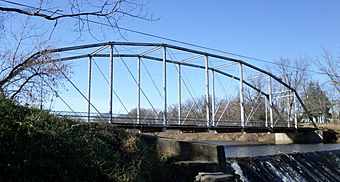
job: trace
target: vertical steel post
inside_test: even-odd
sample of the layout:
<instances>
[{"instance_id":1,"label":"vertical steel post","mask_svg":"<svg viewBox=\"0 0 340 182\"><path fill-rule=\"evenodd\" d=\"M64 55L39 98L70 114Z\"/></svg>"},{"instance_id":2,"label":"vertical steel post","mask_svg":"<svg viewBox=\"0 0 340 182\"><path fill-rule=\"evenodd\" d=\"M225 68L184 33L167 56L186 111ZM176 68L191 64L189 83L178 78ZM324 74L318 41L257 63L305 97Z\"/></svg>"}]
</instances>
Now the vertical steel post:
<instances>
[{"instance_id":1,"label":"vertical steel post","mask_svg":"<svg viewBox=\"0 0 340 182\"><path fill-rule=\"evenodd\" d=\"M269 75L268 77L268 80L269 84L268 82L269 96L269 110L270 114L269 112L270 116L270 128L273 128L273 107L272 109L273 105L273 101L272 88L272 79Z\"/></svg>"},{"instance_id":2,"label":"vertical steel post","mask_svg":"<svg viewBox=\"0 0 340 182\"><path fill-rule=\"evenodd\" d=\"M288 87L286 93L288 94L287 99L287 116L288 118L287 127L290 127L291 117L291 109L292 109L290 105L291 99L291 95L289 89L288 91Z\"/></svg>"},{"instance_id":3,"label":"vertical steel post","mask_svg":"<svg viewBox=\"0 0 340 182\"><path fill-rule=\"evenodd\" d=\"M110 48L110 83L109 88L110 86L109 104L109 123L112 123L113 101L113 83L114 85L113 81L114 77L113 79L114 74L113 59L113 45L111 45Z\"/></svg>"},{"instance_id":4,"label":"vertical steel post","mask_svg":"<svg viewBox=\"0 0 340 182\"><path fill-rule=\"evenodd\" d=\"M264 97L265 103L265 127L268 127L268 100L265 98Z\"/></svg>"},{"instance_id":5,"label":"vertical steel post","mask_svg":"<svg viewBox=\"0 0 340 182\"><path fill-rule=\"evenodd\" d=\"M294 128L297 129L298 123L297 124L298 120L298 108L297 103L298 105L297 100L295 93L293 99L294 105Z\"/></svg>"},{"instance_id":6,"label":"vertical steel post","mask_svg":"<svg viewBox=\"0 0 340 182\"><path fill-rule=\"evenodd\" d=\"M340 124L340 102L338 102L338 114L339 112L338 117L338 124Z\"/></svg>"},{"instance_id":7,"label":"vertical steel post","mask_svg":"<svg viewBox=\"0 0 340 182\"><path fill-rule=\"evenodd\" d=\"M215 126L215 80L214 82L215 78L215 72L216 71L212 70L212 126Z\"/></svg>"},{"instance_id":8,"label":"vertical steel post","mask_svg":"<svg viewBox=\"0 0 340 182\"><path fill-rule=\"evenodd\" d=\"M181 66L182 65L178 64L178 125L181 125Z\"/></svg>"},{"instance_id":9,"label":"vertical steel post","mask_svg":"<svg viewBox=\"0 0 340 182\"><path fill-rule=\"evenodd\" d=\"M44 83L42 77L40 80L40 110L44 109L43 108L43 89Z\"/></svg>"},{"instance_id":10,"label":"vertical steel post","mask_svg":"<svg viewBox=\"0 0 340 182\"><path fill-rule=\"evenodd\" d=\"M166 75L166 48L164 45L163 50L163 125L166 127L168 125L167 116L167 91L166 84L167 86Z\"/></svg>"},{"instance_id":11,"label":"vertical steel post","mask_svg":"<svg viewBox=\"0 0 340 182\"><path fill-rule=\"evenodd\" d=\"M140 84L140 69L141 69L140 65L141 61L141 57L139 56L138 55L137 62L137 108L136 113L137 111L136 122L138 124L140 124L140 93L141 89Z\"/></svg>"},{"instance_id":12,"label":"vertical steel post","mask_svg":"<svg viewBox=\"0 0 340 182\"><path fill-rule=\"evenodd\" d=\"M241 62L239 65L240 82L240 111L241 117L240 115L241 123L241 127L244 128L245 126L245 120L244 105L244 96L243 81L243 68Z\"/></svg>"},{"instance_id":13,"label":"vertical steel post","mask_svg":"<svg viewBox=\"0 0 340 182\"><path fill-rule=\"evenodd\" d=\"M286 87L285 86L284 93L285 94L287 95L283 95L283 99L282 97L283 103L285 98L286 99L287 115L287 125L288 129L290 126L291 114L290 99L291 99L290 96L291 96L290 94L290 90ZM290 83L288 81L288 74L286 74L284 75L285 81L286 83Z\"/></svg>"},{"instance_id":14,"label":"vertical steel post","mask_svg":"<svg viewBox=\"0 0 340 182\"><path fill-rule=\"evenodd\" d=\"M89 56L88 67L88 122L90 122L90 118L91 106L91 82L92 66L92 57Z\"/></svg>"},{"instance_id":15,"label":"vertical steel post","mask_svg":"<svg viewBox=\"0 0 340 182\"><path fill-rule=\"evenodd\" d=\"M205 81L206 93L206 122L207 122L206 124L208 128L210 125L210 109L209 88L209 63L208 56L205 56L205 67L206 77Z\"/></svg>"}]
</instances>

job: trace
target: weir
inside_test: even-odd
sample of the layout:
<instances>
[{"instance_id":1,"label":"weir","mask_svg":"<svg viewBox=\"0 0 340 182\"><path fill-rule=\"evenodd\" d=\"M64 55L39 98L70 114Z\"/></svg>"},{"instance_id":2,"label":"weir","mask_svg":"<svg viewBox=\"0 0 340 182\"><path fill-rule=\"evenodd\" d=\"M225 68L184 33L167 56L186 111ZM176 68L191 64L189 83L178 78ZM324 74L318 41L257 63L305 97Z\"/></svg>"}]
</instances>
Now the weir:
<instances>
[{"instance_id":1,"label":"weir","mask_svg":"<svg viewBox=\"0 0 340 182\"><path fill-rule=\"evenodd\" d=\"M340 161L340 148L339 144L311 144L305 145L301 144L297 145L257 145L229 144L225 141L222 141L217 144L211 141L182 141L174 139L153 136L141 134L141 138L150 145L154 146L156 150L169 158L175 160L174 169L183 180L189 181L195 178L204 181L203 179L213 181L266 181L308 181L312 180L321 181L336 181L335 176L339 175L339 170L340 164L335 161Z\"/></svg>"},{"instance_id":2,"label":"weir","mask_svg":"<svg viewBox=\"0 0 340 182\"><path fill-rule=\"evenodd\" d=\"M338 177L340 176L339 168L340 166L339 162L340 158L340 149L336 150L324 151L294 153L288 154L282 153L282 154L266 156L249 157L239 158L229 158L226 163L230 170L228 171L233 171L240 176L240 181L250 181L248 182L257 181L305 181L339 181Z\"/></svg>"},{"instance_id":3,"label":"weir","mask_svg":"<svg viewBox=\"0 0 340 182\"><path fill-rule=\"evenodd\" d=\"M270 146L275 147L275 144L282 147L286 146L289 147L289 145L281 145L284 144L298 143L301 144L312 144L336 142L337 138L336 136L332 135L332 137L329 136L330 131L324 131L324 135L328 135L322 140L321 136L314 131L296 133L293 136L292 133L286 134L282 133L268 134L266 135L274 135L274 137L267 137L265 143L259 141L251 142L241 141L234 143L228 144L232 141L225 139L221 138L217 138L214 140L210 140L214 137L209 137L199 134L193 137L194 134L184 140L182 139L176 139L176 134L169 138L168 139L169 135L164 135L164 137L158 136L154 136L151 134L140 134L141 138L146 142L154 146L160 153L176 158L177 160L192 161L202 161L215 162L220 168L225 169L226 156L231 156L234 154L228 154L228 148L231 147L248 148L252 146L268 146L270 149ZM258 155L266 155L265 153L257 154ZM245 132L241 135L247 135ZM317 135L319 137L312 139ZM252 152L246 155L251 155Z\"/></svg>"}]
</instances>

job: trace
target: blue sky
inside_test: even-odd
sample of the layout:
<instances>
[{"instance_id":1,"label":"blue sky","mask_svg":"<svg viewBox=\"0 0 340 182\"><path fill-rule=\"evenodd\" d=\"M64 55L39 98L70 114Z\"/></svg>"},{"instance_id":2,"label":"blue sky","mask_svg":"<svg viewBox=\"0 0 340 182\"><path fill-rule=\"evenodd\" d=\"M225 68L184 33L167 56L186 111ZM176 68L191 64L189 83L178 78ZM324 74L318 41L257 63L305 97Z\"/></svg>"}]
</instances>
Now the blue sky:
<instances>
[{"instance_id":1,"label":"blue sky","mask_svg":"<svg viewBox=\"0 0 340 182\"><path fill-rule=\"evenodd\" d=\"M150 0L146 7L148 13L160 18L159 20L151 22L138 20L121 21L121 26L131 29L204 46L264 59L273 60L282 57L293 58L303 56L318 56L322 46L336 52L339 47L340 33L340 13L338 9L340 6L340 2L335 0L323 1L311 1L305 0L295 1L291 0L283 1L266 0L258 1L245 0L231 1L196 1L192 0L182 1L178 0L168 1ZM168 42L168 41L136 34L127 31L125 37L128 41L157 42ZM106 40L121 40L120 36L117 33L107 36ZM97 41L85 35L82 43L88 43ZM63 37L63 41L69 38ZM109 29L106 33L110 34Z\"/></svg>"},{"instance_id":2,"label":"blue sky","mask_svg":"<svg viewBox=\"0 0 340 182\"><path fill-rule=\"evenodd\" d=\"M269 61L275 61L282 57L292 59L307 57L313 58L322 56L322 47L331 50L335 55L339 55L340 47L340 1L334 0L325 1L307 0L285 0L287 1L267 0L256 1L248 0L203 1L193 0L174 0L170 1L160 0L150 0L146 7L148 13L161 18L152 22L140 20L124 19L121 23L122 27L181 41L225 51L248 56ZM144 42L163 42L188 47L177 43L156 38L129 32L125 32L125 39L129 41ZM70 33L65 34L65 29L60 29L54 33L59 47L65 46L69 46L76 34ZM73 63L76 65L72 77L73 81L79 81L84 80L85 75L81 75L87 67L84 64L80 66L81 63ZM105 31L108 36L101 41L117 40L115 41L124 41L117 33L107 28ZM96 40L85 34L76 44L96 43ZM63 91L63 93L72 103L76 103L78 99L72 98L76 94L71 92L72 88L68 88L69 92ZM245 61L249 62L263 68L269 65L258 61L245 59ZM108 107L105 99L98 99L98 105L104 105L99 107ZM86 104L72 104L80 110L85 110ZM54 104L62 110L66 108L59 103ZM86 88L86 84L80 84L80 87ZM131 103L131 108L135 103ZM318 69L314 67L310 69ZM117 84L119 80L115 80ZM86 93L86 89L82 91Z\"/></svg>"},{"instance_id":3,"label":"blue sky","mask_svg":"<svg viewBox=\"0 0 340 182\"><path fill-rule=\"evenodd\" d=\"M148 11L160 16L160 20L152 23L138 22L137 26L133 23L127 23L123 25L127 27L179 40L237 53L249 55L262 58L276 59L281 56L286 57L294 57L307 54L309 56L313 56L320 51L321 46L332 49L337 48L340 37L339 31L340 21L338 8L340 4L338 1L265 1L176 1L150 1ZM144 40L144 37L129 35L128 38Z\"/></svg>"},{"instance_id":4,"label":"blue sky","mask_svg":"<svg viewBox=\"0 0 340 182\"><path fill-rule=\"evenodd\" d=\"M330 50L335 54L339 54L340 38L340 13L338 9L340 6L340 1L309 1L305 0L299 1L271 1L267 0L259 1L244 0L240 1L162 1L150 0L147 6L148 13L160 18L159 20L151 22L138 20L121 21L121 26L127 28L185 42L266 60L269 61L275 61L282 57L292 59L307 57L313 58L322 56L322 46ZM129 32L125 32L125 39L129 41L144 42L164 42L182 46L180 44L156 38ZM105 40L114 40L123 41L119 34L115 33L108 36ZM260 67L265 67L269 65L258 61L245 59L247 61ZM83 41L79 44L97 42L90 37L83 36ZM99 107L107 108L107 103L102 99L97 100ZM86 66L78 67L83 73ZM82 106L76 105L75 107L79 106L81 111L86 108ZM118 76L115 81L118 86L119 83ZM133 107L134 101L127 105ZM124 97L136 97L128 94ZM77 74L72 77L77 81ZM153 89L150 93L156 93ZM80 81L84 77L79 77ZM203 93L198 91L198 95ZM318 69L314 67L310 69Z\"/></svg>"}]
</instances>

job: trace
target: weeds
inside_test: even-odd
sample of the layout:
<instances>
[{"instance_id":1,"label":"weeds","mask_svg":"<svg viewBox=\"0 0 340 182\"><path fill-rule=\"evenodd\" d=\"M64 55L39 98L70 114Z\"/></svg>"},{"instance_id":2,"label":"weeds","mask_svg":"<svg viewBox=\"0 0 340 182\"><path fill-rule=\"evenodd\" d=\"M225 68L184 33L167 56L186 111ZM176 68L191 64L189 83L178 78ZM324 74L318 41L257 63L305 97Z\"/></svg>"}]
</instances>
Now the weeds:
<instances>
[{"instance_id":1,"label":"weeds","mask_svg":"<svg viewBox=\"0 0 340 182\"><path fill-rule=\"evenodd\" d=\"M157 153L140 140L137 135L116 128L111 125L95 123L78 123L73 121L52 116L47 111L43 111L33 108L21 106L7 100L0 96L0 181L151 181L156 179L160 174L161 163Z\"/></svg>"}]
</instances>

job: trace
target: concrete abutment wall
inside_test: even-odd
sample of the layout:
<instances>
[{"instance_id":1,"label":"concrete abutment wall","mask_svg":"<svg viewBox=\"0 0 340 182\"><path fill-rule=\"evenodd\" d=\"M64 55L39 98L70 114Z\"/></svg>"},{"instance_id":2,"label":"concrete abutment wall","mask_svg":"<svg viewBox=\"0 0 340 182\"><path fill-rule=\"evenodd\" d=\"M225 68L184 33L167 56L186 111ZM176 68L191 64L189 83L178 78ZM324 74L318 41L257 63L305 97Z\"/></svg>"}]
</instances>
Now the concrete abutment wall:
<instances>
[{"instance_id":1,"label":"concrete abutment wall","mask_svg":"<svg viewBox=\"0 0 340 182\"><path fill-rule=\"evenodd\" d=\"M315 131L293 132L291 133L275 133L275 143L278 144L289 144L293 143L300 144L306 144L325 143L335 143L337 140L337 135L334 131L328 130L321 131L317 130Z\"/></svg>"},{"instance_id":2,"label":"concrete abutment wall","mask_svg":"<svg viewBox=\"0 0 340 182\"><path fill-rule=\"evenodd\" d=\"M156 137L148 135L141 135L141 138L146 142L154 146L158 152L174 158L177 160L186 161L201 161L214 162L219 165L220 169L224 169L226 165L226 159L225 155L224 146L194 142L181 141L173 139L167 138Z\"/></svg>"}]
</instances>

